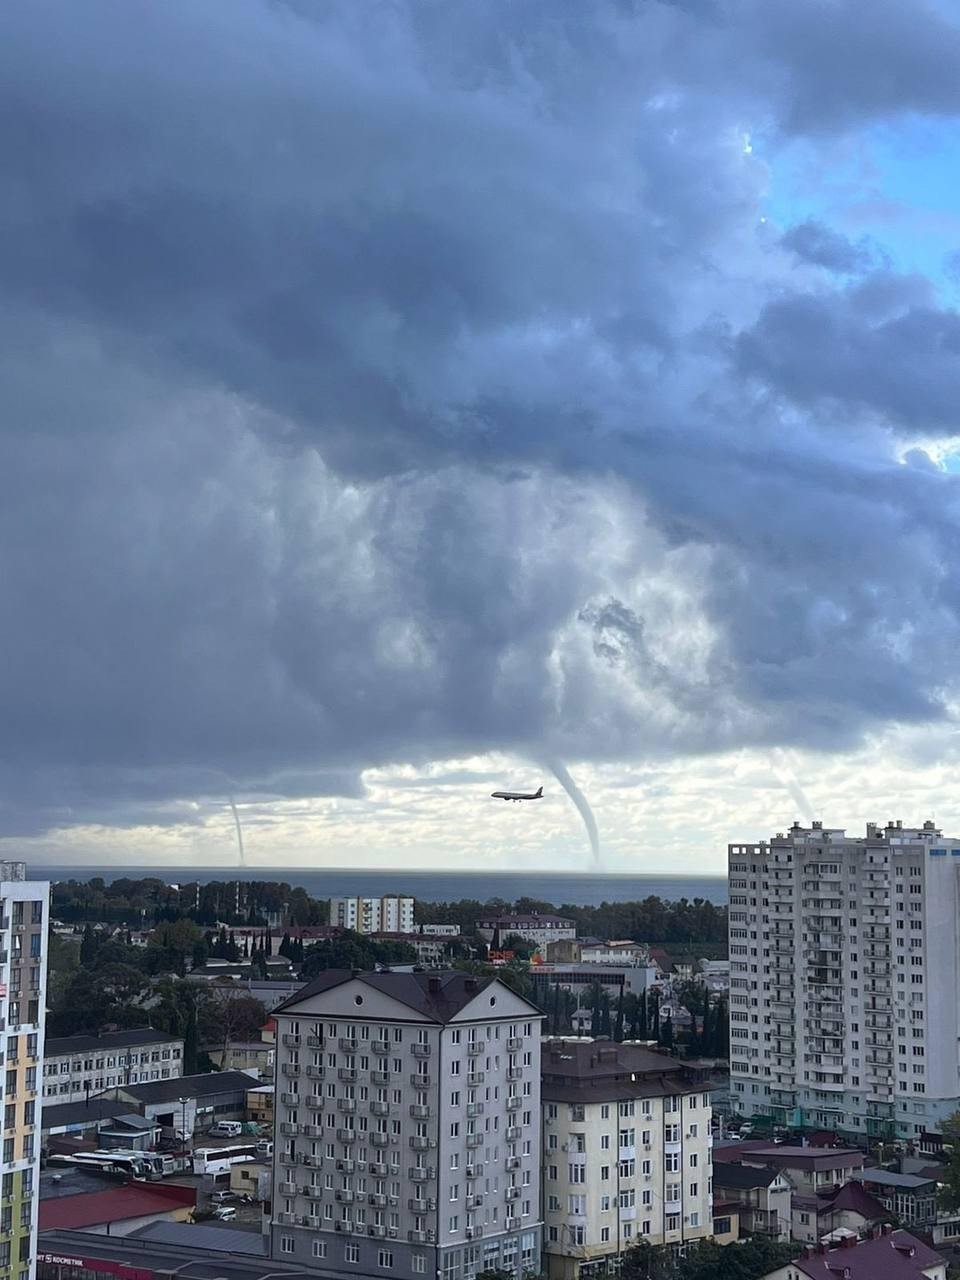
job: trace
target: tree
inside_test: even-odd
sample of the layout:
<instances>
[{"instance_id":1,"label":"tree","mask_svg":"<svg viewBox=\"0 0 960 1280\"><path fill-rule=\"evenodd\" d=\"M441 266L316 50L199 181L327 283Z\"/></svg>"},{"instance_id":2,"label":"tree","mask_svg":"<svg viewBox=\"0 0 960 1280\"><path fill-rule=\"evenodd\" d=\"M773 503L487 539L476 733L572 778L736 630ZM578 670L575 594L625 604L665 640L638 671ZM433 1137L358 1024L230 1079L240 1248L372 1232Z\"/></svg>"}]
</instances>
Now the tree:
<instances>
[{"instance_id":1,"label":"tree","mask_svg":"<svg viewBox=\"0 0 960 1280\"><path fill-rule=\"evenodd\" d=\"M591 992L591 1036L595 1038L599 1036L602 1032L601 988L599 981L595 981L592 985Z\"/></svg>"},{"instance_id":2,"label":"tree","mask_svg":"<svg viewBox=\"0 0 960 1280\"><path fill-rule=\"evenodd\" d=\"M676 1280L677 1276L676 1262L670 1250L652 1245L645 1240L641 1240L624 1252L620 1270L621 1280Z\"/></svg>"},{"instance_id":3,"label":"tree","mask_svg":"<svg viewBox=\"0 0 960 1280\"><path fill-rule=\"evenodd\" d=\"M677 1259L675 1280L760 1280L771 1272L776 1271L795 1259L801 1251L801 1245L794 1242L779 1242L767 1236L759 1235L732 1245L720 1245L708 1240L700 1241L688 1247L683 1258Z\"/></svg>"},{"instance_id":4,"label":"tree","mask_svg":"<svg viewBox=\"0 0 960 1280\"><path fill-rule=\"evenodd\" d=\"M667 1014L660 1027L659 1042L660 1046L670 1051L674 1045L674 1033L671 1015Z\"/></svg>"},{"instance_id":5,"label":"tree","mask_svg":"<svg viewBox=\"0 0 960 1280\"><path fill-rule=\"evenodd\" d=\"M621 988L617 1006L617 1010L616 1021L614 1029L614 1040L618 1042L622 1042L624 1038L624 1020L625 1016L624 1005L624 994Z\"/></svg>"},{"instance_id":6,"label":"tree","mask_svg":"<svg viewBox=\"0 0 960 1280\"><path fill-rule=\"evenodd\" d=\"M79 956L80 964L85 967L92 966L99 948L100 939L88 923L84 929L80 946Z\"/></svg>"}]
</instances>

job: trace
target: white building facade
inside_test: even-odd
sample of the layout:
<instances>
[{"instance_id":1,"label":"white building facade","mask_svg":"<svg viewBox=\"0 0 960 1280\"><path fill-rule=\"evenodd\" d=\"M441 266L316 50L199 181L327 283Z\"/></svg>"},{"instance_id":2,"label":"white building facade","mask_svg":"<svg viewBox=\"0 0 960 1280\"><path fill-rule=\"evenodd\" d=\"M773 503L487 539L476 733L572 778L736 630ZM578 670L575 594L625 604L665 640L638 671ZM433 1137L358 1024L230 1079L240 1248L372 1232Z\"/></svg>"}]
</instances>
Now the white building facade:
<instances>
[{"instance_id":1,"label":"white building facade","mask_svg":"<svg viewBox=\"0 0 960 1280\"><path fill-rule=\"evenodd\" d=\"M4 1125L0 1177L0 1280L33 1280L35 1271L40 1145L40 1074L42 1070L47 962L47 935L49 920L49 882L27 881L25 863L0 861L0 967L4 980L0 985L0 1016L6 1031L4 1110Z\"/></svg>"},{"instance_id":2,"label":"white building facade","mask_svg":"<svg viewBox=\"0 0 960 1280\"><path fill-rule=\"evenodd\" d=\"M181 1076L183 1069L183 1039L147 1027L132 1030L51 1038L45 1043L43 1095L51 1104L81 1101L108 1088Z\"/></svg>"},{"instance_id":3,"label":"white building facade","mask_svg":"<svg viewBox=\"0 0 960 1280\"><path fill-rule=\"evenodd\" d=\"M387 895L380 897L364 897L348 896L334 897L329 900L329 924L361 933L411 933L414 929L414 911L415 901L412 896L396 895Z\"/></svg>"},{"instance_id":4,"label":"white building facade","mask_svg":"<svg viewBox=\"0 0 960 1280\"><path fill-rule=\"evenodd\" d=\"M349 1274L470 1280L479 1272L497 1267L518 1276L538 1268L541 1245L540 1190L540 1012L499 981L458 973L354 973L330 970L277 1009L277 1122L274 1148L272 1244L273 1258Z\"/></svg>"},{"instance_id":5,"label":"white building facade","mask_svg":"<svg viewBox=\"0 0 960 1280\"><path fill-rule=\"evenodd\" d=\"M822 1126L874 1137L910 1137L935 1127L960 1104L960 839L946 839L931 821L914 830L892 821L883 827L868 823L863 837L848 837L843 830L795 825L767 842L729 845L730 1037L732 1103L743 1115L766 1114L786 1123Z\"/></svg>"},{"instance_id":6,"label":"white building facade","mask_svg":"<svg viewBox=\"0 0 960 1280\"><path fill-rule=\"evenodd\" d=\"M551 1039L544 1042L542 1066L543 1130L544 1240L546 1271L551 1280L572 1280L618 1268L622 1253L639 1241L678 1247L712 1235L711 1110L708 1078L704 1072L638 1045L577 1039Z\"/></svg>"}]
</instances>

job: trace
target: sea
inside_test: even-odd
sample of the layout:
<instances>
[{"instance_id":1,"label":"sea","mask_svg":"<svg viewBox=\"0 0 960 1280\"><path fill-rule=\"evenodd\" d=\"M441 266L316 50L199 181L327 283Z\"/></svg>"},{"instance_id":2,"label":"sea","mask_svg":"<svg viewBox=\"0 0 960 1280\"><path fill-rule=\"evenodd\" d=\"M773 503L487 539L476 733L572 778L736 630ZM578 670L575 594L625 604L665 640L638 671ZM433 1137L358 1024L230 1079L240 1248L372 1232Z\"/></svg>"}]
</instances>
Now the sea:
<instances>
[{"instance_id":1,"label":"sea","mask_svg":"<svg viewBox=\"0 0 960 1280\"><path fill-rule=\"evenodd\" d=\"M281 867L229 867L188 868L169 866L30 866L31 877L54 880L74 879L84 881L98 876L108 882L120 878L156 877L168 883L220 880L268 880L286 882L319 899L342 895L375 896L391 893L408 894L425 901L444 902L473 898L482 902L497 898L512 902L525 896L555 905L596 906L604 902L634 901L653 895L668 900L703 898L721 906L727 903L726 877L649 874L600 874L578 873L414 870Z\"/></svg>"}]
</instances>

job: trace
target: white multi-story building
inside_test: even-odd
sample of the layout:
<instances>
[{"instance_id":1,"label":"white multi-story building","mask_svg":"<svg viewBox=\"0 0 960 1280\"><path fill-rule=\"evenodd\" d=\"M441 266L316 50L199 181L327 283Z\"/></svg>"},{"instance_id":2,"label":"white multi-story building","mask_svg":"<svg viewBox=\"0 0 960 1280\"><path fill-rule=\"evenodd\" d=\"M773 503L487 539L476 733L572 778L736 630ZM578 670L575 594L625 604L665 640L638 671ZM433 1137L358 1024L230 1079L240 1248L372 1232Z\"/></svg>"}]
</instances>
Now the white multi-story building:
<instances>
[{"instance_id":1,"label":"white multi-story building","mask_svg":"<svg viewBox=\"0 0 960 1280\"><path fill-rule=\"evenodd\" d=\"M45 1044L43 1096L52 1103L79 1101L112 1087L181 1076L183 1069L183 1039L146 1026L130 1030L49 1038Z\"/></svg>"},{"instance_id":2,"label":"white multi-story building","mask_svg":"<svg viewBox=\"0 0 960 1280\"><path fill-rule=\"evenodd\" d=\"M497 1267L519 1276L538 1269L541 1244L540 1191L540 1012L498 980L456 972L424 973L327 971L277 1009L277 1084L273 1182L272 1250L275 1259L354 1275L471 1280L478 1272Z\"/></svg>"},{"instance_id":3,"label":"white multi-story building","mask_svg":"<svg viewBox=\"0 0 960 1280\"><path fill-rule=\"evenodd\" d=\"M49 913L49 883L27 880L25 863L0 861L0 971L5 979L0 985L0 1025L6 1028L4 1122L0 1181L0 1280L32 1280L35 1273L40 1135L39 1073L42 1069Z\"/></svg>"},{"instance_id":4,"label":"white multi-story building","mask_svg":"<svg viewBox=\"0 0 960 1280\"><path fill-rule=\"evenodd\" d=\"M708 1076L701 1070L636 1044L605 1041L552 1039L544 1041L542 1068L545 1255L549 1280L572 1280L618 1268L622 1253L641 1239L655 1245L681 1246L712 1234L711 1109Z\"/></svg>"},{"instance_id":5,"label":"white multi-story building","mask_svg":"<svg viewBox=\"0 0 960 1280\"><path fill-rule=\"evenodd\" d=\"M862 1135L907 1137L934 1128L960 1104L960 839L946 839L930 821L913 830L891 821L884 828L868 822L865 837L849 837L841 830L796 825L762 843L729 845L731 994L730 998L732 1104L745 1115L768 1114L786 1123L824 1126Z\"/></svg>"},{"instance_id":6,"label":"white multi-story building","mask_svg":"<svg viewBox=\"0 0 960 1280\"><path fill-rule=\"evenodd\" d=\"M362 933L411 933L414 929L414 909L415 901L412 896L386 895L381 897L362 897L348 896L334 897L329 900L329 924Z\"/></svg>"},{"instance_id":7,"label":"white multi-story building","mask_svg":"<svg viewBox=\"0 0 960 1280\"><path fill-rule=\"evenodd\" d=\"M495 942L498 938L501 946L506 946L509 938L515 936L543 947L560 940L571 940L576 938L576 926L574 920L550 914L505 915L487 916L477 922L476 933L488 942Z\"/></svg>"}]
</instances>

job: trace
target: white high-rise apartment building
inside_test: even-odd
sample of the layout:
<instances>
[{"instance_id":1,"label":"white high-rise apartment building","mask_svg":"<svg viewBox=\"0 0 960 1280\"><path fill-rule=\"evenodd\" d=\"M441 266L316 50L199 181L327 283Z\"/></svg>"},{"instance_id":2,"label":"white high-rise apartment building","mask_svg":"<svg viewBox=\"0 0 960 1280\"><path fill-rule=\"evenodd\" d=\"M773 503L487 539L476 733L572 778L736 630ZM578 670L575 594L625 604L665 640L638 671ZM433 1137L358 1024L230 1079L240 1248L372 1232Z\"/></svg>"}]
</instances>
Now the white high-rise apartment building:
<instances>
[{"instance_id":1,"label":"white high-rise apartment building","mask_svg":"<svg viewBox=\"0 0 960 1280\"><path fill-rule=\"evenodd\" d=\"M864 837L849 837L841 830L797 825L763 843L729 845L731 1085L734 1103L745 1115L766 1114L787 1123L821 1126L879 1137L908 1136L931 1129L960 1106L960 839L945 839L932 821L910 830L897 821L882 827L869 823Z\"/></svg>"},{"instance_id":2,"label":"white high-rise apartment building","mask_svg":"<svg viewBox=\"0 0 960 1280\"><path fill-rule=\"evenodd\" d=\"M361 933L412 933L414 929L414 900L412 896L386 895L381 897L364 897L348 896L334 897L329 900L329 923Z\"/></svg>"},{"instance_id":3,"label":"white high-rise apartment building","mask_svg":"<svg viewBox=\"0 0 960 1280\"><path fill-rule=\"evenodd\" d=\"M327 971L277 1009L277 1081L272 1210L272 1257L351 1276L471 1280L480 1270L503 1269L517 1276L538 1271L541 1245L540 1186L540 1012L498 980L458 972L414 973Z\"/></svg>"},{"instance_id":4,"label":"white high-rise apartment building","mask_svg":"<svg viewBox=\"0 0 960 1280\"><path fill-rule=\"evenodd\" d=\"M545 1264L549 1280L573 1280L618 1269L623 1252L642 1239L654 1245L680 1246L712 1235L711 1110L708 1073L639 1045L606 1041L549 1039L544 1042L542 1065Z\"/></svg>"},{"instance_id":5,"label":"white high-rise apartment building","mask_svg":"<svg viewBox=\"0 0 960 1280\"><path fill-rule=\"evenodd\" d=\"M27 881L24 862L0 862L0 1024L5 1030L5 1056L4 1119L0 1168L0 1280L33 1280L35 1272L40 1144L40 1118L46 983L49 882Z\"/></svg>"}]
</instances>

